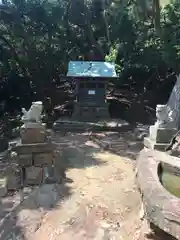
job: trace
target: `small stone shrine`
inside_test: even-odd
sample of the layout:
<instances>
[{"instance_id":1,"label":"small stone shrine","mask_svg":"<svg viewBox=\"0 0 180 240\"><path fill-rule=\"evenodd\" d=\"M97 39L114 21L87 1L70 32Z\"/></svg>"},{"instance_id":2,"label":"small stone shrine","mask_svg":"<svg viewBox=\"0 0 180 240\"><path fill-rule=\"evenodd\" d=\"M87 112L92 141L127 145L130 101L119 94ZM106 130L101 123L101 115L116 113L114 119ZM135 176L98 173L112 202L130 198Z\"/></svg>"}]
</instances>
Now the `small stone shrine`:
<instances>
[{"instance_id":1,"label":"small stone shrine","mask_svg":"<svg viewBox=\"0 0 180 240\"><path fill-rule=\"evenodd\" d=\"M70 61L69 64L67 76L68 78L72 78L76 83L76 90L77 96L72 117L75 120L95 120L101 118L109 118L108 105L106 101L106 90L108 81L112 78L116 78L117 77L114 64L106 62L101 62L91 61L93 62L85 61Z\"/></svg>"},{"instance_id":2,"label":"small stone shrine","mask_svg":"<svg viewBox=\"0 0 180 240\"><path fill-rule=\"evenodd\" d=\"M21 141L10 148L9 157L10 164L14 164L14 173L8 174L7 183L7 188L12 190L17 189L23 186L30 185L37 185L51 181L58 181L55 167L54 168L55 152L55 148L47 131L45 125L41 121L41 115L43 106L41 101L37 102L33 102L31 107L28 112L24 109L22 109L24 116L23 114L22 120L24 123L21 128L20 135Z\"/></svg>"},{"instance_id":3,"label":"small stone shrine","mask_svg":"<svg viewBox=\"0 0 180 240\"><path fill-rule=\"evenodd\" d=\"M106 94L107 84L110 79L117 79L117 77L114 64L106 62L101 62L91 61L93 62L85 61L70 61L68 67L67 80L71 82L75 81L76 87L76 99L74 103L74 107L71 118L65 119L61 118L57 119L53 125L53 130L63 132L72 131L82 131L91 129L94 129L95 125L100 122L102 123L104 128L104 123L110 120L109 107L106 98Z\"/></svg>"},{"instance_id":4,"label":"small stone shrine","mask_svg":"<svg viewBox=\"0 0 180 240\"><path fill-rule=\"evenodd\" d=\"M174 123L174 118L173 111L169 111L168 113L167 105L157 105L156 108L156 114L157 120L154 125L150 126L149 131L149 136L144 138L144 145L149 148L154 149L161 150L165 150L165 149L169 144L172 138L175 134L177 132L177 128L175 122Z\"/></svg>"}]
</instances>

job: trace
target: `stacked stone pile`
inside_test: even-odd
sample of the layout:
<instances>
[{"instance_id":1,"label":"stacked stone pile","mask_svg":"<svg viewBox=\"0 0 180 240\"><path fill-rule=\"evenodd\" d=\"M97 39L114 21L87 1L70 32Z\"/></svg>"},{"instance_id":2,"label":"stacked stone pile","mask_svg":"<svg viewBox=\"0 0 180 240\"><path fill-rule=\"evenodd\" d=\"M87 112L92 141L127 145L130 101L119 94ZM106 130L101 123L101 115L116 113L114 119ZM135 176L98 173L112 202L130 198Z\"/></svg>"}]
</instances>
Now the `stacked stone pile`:
<instances>
[{"instance_id":1,"label":"stacked stone pile","mask_svg":"<svg viewBox=\"0 0 180 240\"><path fill-rule=\"evenodd\" d=\"M34 185L39 185L45 183L51 183L58 182L62 179L64 172L59 167L59 158L60 156L56 150L55 146L52 142L50 132L48 132L44 124L39 121L33 121L29 118L23 125L20 129L20 140L18 143L14 143L10 146L7 158L8 158L8 163L3 174L0 173L0 196L4 196L8 190L17 190L25 186Z\"/></svg>"},{"instance_id":2,"label":"stacked stone pile","mask_svg":"<svg viewBox=\"0 0 180 240\"><path fill-rule=\"evenodd\" d=\"M21 142L12 147L9 155L10 159L8 159L16 165L16 169L19 168L20 181L19 182L20 185L37 185L47 181L53 178L52 174L55 170L54 168L55 152L55 148L47 131L44 124L38 123L29 123L23 125L20 130Z\"/></svg>"}]
</instances>

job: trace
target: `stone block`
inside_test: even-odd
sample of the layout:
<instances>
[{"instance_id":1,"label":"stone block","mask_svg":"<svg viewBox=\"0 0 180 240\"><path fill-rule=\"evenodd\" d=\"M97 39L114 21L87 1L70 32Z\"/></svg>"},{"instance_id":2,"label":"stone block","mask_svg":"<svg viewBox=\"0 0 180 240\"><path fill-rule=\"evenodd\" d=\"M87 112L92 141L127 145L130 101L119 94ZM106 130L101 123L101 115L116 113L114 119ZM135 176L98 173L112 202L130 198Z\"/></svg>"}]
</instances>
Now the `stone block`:
<instances>
[{"instance_id":1,"label":"stone block","mask_svg":"<svg viewBox=\"0 0 180 240\"><path fill-rule=\"evenodd\" d=\"M45 124L40 122L24 122L24 124L20 127L23 128L41 128L45 129Z\"/></svg>"},{"instance_id":2,"label":"stone block","mask_svg":"<svg viewBox=\"0 0 180 240\"><path fill-rule=\"evenodd\" d=\"M58 173L57 169L52 165L46 165L48 166L44 166L43 169L43 183L49 184L54 183L59 183L61 182L63 177L65 177L60 173Z\"/></svg>"},{"instance_id":3,"label":"stone block","mask_svg":"<svg viewBox=\"0 0 180 240\"><path fill-rule=\"evenodd\" d=\"M11 164L11 165L7 167L6 171L7 177L7 189L10 190L16 190L20 188L21 188L23 180L22 168L17 164Z\"/></svg>"},{"instance_id":4,"label":"stone block","mask_svg":"<svg viewBox=\"0 0 180 240\"><path fill-rule=\"evenodd\" d=\"M24 144L38 143L42 143L45 142L46 138L46 130L44 126L40 126L39 128L32 128L28 127L30 128L21 127L20 133L21 137L21 142Z\"/></svg>"},{"instance_id":5,"label":"stone block","mask_svg":"<svg viewBox=\"0 0 180 240\"><path fill-rule=\"evenodd\" d=\"M25 154L40 153L44 153L53 151L55 148L55 144L49 143L38 143L28 144L24 144L18 143L16 146L12 147L12 151L14 151L18 153L19 154Z\"/></svg>"},{"instance_id":6,"label":"stone block","mask_svg":"<svg viewBox=\"0 0 180 240\"><path fill-rule=\"evenodd\" d=\"M49 152L51 153L38 153L34 154L33 159L34 166L40 166L53 164L53 159L54 155L53 157L53 152Z\"/></svg>"},{"instance_id":7,"label":"stone block","mask_svg":"<svg viewBox=\"0 0 180 240\"><path fill-rule=\"evenodd\" d=\"M5 176L4 178L0 178L0 197L4 197L7 193L7 179Z\"/></svg>"},{"instance_id":8,"label":"stone block","mask_svg":"<svg viewBox=\"0 0 180 240\"><path fill-rule=\"evenodd\" d=\"M19 154L17 158L18 160L19 165L22 166L31 166L33 162L32 159L33 161L32 154Z\"/></svg>"},{"instance_id":9,"label":"stone block","mask_svg":"<svg viewBox=\"0 0 180 240\"><path fill-rule=\"evenodd\" d=\"M144 146L150 149L158 150L161 151L165 151L166 147L170 144L162 143L157 143L149 138L150 137L145 137L144 140Z\"/></svg>"},{"instance_id":10,"label":"stone block","mask_svg":"<svg viewBox=\"0 0 180 240\"><path fill-rule=\"evenodd\" d=\"M43 175L43 169L40 167L30 166L32 167L29 167L25 168L25 185L38 185L42 183Z\"/></svg>"},{"instance_id":11,"label":"stone block","mask_svg":"<svg viewBox=\"0 0 180 240\"><path fill-rule=\"evenodd\" d=\"M170 142L172 138L175 134L177 131L177 129L175 128L157 128L154 126L150 126L149 132L149 136L151 140L156 142L157 143L170 143Z\"/></svg>"},{"instance_id":12,"label":"stone block","mask_svg":"<svg viewBox=\"0 0 180 240\"><path fill-rule=\"evenodd\" d=\"M97 107L96 110L96 117L107 118L109 118L110 117L108 109L108 106L104 107Z\"/></svg>"}]
</instances>

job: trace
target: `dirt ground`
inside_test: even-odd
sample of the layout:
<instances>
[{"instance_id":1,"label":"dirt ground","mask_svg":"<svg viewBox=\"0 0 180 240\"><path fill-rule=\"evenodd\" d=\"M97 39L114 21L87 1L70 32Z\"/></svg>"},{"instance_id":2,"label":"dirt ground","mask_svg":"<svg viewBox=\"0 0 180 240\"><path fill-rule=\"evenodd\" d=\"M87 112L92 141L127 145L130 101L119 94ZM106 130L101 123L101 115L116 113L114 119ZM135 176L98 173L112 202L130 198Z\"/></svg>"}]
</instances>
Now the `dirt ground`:
<instances>
[{"instance_id":1,"label":"dirt ground","mask_svg":"<svg viewBox=\"0 0 180 240\"><path fill-rule=\"evenodd\" d=\"M35 234L33 238L37 239L52 240L74 239L81 240L89 239L104 240L114 240L118 239L129 240L151 240L164 239L164 236L160 238L154 235L150 230L146 221L141 222L140 217L141 199L135 183L135 162L134 160L143 146L137 142L136 149L132 144L132 139L127 138L128 134L124 134L119 142L122 153L115 154L103 151L94 142L90 141L88 135L77 135L66 136L63 140L60 136L56 136L55 142L59 143L59 149L64 140L66 147L64 153L65 159L68 159L68 169L67 176L69 180L68 186L70 193L61 204L57 204L55 209L53 210L44 217L42 226Z\"/></svg>"},{"instance_id":2,"label":"dirt ground","mask_svg":"<svg viewBox=\"0 0 180 240\"><path fill-rule=\"evenodd\" d=\"M172 239L165 236L155 236L148 226L146 221L140 221L141 198L136 186L135 179L135 159L142 146L139 142L132 144L132 139L127 139L127 134L121 137L120 145L122 145L118 154L114 154L107 151L101 150L99 146L90 140L88 134L79 134L69 135L62 137L57 134L53 137L62 156L62 159L66 161L67 169L67 180L58 186L49 186L40 193L37 198L37 193L27 199L17 208L7 216L5 221L5 214L0 214L0 240L14 239L25 240L72 240L93 240L155 240ZM9 231L15 229L11 237L2 237L5 230Z\"/></svg>"}]
</instances>

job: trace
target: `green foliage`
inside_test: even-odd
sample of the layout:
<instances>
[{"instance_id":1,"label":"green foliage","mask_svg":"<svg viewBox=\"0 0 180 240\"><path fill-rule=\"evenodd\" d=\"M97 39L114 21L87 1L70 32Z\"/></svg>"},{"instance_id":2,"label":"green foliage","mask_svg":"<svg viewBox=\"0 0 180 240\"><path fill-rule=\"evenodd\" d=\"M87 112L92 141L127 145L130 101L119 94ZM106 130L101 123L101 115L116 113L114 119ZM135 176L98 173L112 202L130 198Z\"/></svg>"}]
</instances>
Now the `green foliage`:
<instances>
[{"instance_id":1,"label":"green foliage","mask_svg":"<svg viewBox=\"0 0 180 240\"><path fill-rule=\"evenodd\" d=\"M6 4L1 6L0 11L0 81L1 85L0 92L0 102L6 100L8 106L19 107L24 104L28 104L34 97L43 99L45 88L52 92L61 85L60 76L66 73L68 61L81 59L88 60L103 60L110 61L115 63L120 77L121 83L125 83L138 88L140 92L148 89L156 91L166 84L169 79L169 72L179 71L178 63L180 56L180 33L179 29L180 19L180 2L177 0L170 4L161 10L160 21L161 35L157 35L151 12L152 6L152 1L136 1L113 0L109 1L105 0L98 1L94 0L82 1L84 0L56 0L52 1L44 0L16 0L10 1L6 0ZM146 10L146 14L144 15L142 10ZM168 92L170 88L168 84Z\"/></svg>"}]
</instances>

